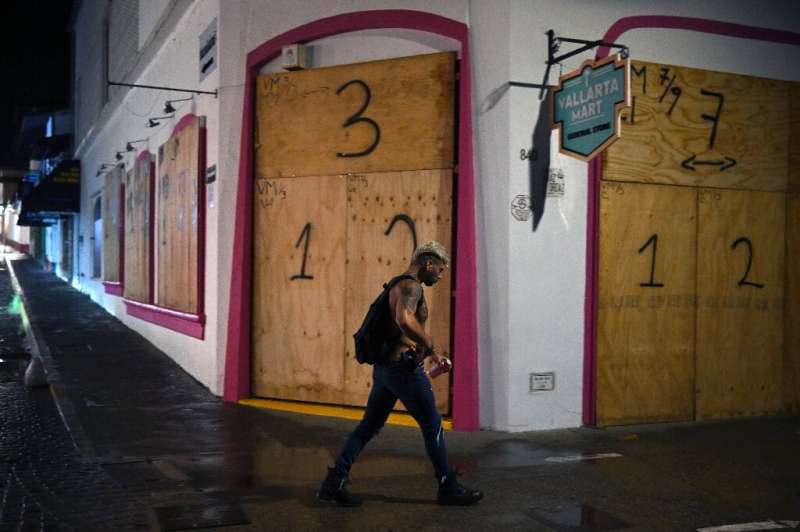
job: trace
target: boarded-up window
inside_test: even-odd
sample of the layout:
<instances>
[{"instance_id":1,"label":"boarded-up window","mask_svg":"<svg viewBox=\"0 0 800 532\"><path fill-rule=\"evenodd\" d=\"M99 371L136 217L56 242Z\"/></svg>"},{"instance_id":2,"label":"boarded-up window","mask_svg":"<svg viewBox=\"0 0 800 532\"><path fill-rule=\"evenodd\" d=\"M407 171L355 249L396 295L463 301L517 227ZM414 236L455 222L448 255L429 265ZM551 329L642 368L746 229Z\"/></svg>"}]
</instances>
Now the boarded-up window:
<instances>
[{"instance_id":1,"label":"boarded-up window","mask_svg":"<svg viewBox=\"0 0 800 532\"><path fill-rule=\"evenodd\" d=\"M133 169L126 178L125 197L125 244L124 265L125 277L124 296L128 299L151 304L153 297L152 283L153 267L153 235L152 208L154 189L154 159L149 152L143 152L137 159Z\"/></svg>"},{"instance_id":2,"label":"boarded-up window","mask_svg":"<svg viewBox=\"0 0 800 532\"><path fill-rule=\"evenodd\" d=\"M189 116L180 122L170 139L159 148L159 162L157 192L157 304L162 307L194 314L202 313L202 302L199 298L199 261L198 244L202 234L200 230L201 186L201 172L205 152L204 127L204 117Z\"/></svg>"},{"instance_id":3,"label":"boarded-up window","mask_svg":"<svg viewBox=\"0 0 800 532\"><path fill-rule=\"evenodd\" d=\"M124 167L120 165L105 174L105 181L102 196L103 250L103 280L107 282L113 282L117 283L121 281L120 268L121 264L120 257L120 229L122 221L121 216L121 187L125 173Z\"/></svg>"}]
</instances>

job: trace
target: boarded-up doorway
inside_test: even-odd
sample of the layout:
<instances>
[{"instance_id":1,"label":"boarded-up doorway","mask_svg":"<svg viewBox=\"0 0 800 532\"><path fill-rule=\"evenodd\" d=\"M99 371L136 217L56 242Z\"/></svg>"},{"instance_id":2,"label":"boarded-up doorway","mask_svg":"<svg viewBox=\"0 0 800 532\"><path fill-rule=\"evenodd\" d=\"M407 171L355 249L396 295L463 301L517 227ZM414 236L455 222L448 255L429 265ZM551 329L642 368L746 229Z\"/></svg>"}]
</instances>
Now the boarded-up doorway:
<instances>
[{"instance_id":1,"label":"boarded-up doorway","mask_svg":"<svg viewBox=\"0 0 800 532\"><path fill-rule=\"evenodd\" d=\"M256 396L351 405L364 405L371 385L371 367L358 365L353 356L352 336L371 301L389 278L406 270L415 244L436 238L450 249L452 239L453 209L455 53L443 53L295 72L264 75L257 79L256 172L254 200L253 389ZM427 293L431 315L427 328L437 344L450 351L451 278L447 277ZM440 411L449 411L449 381L441 378L433 382Z\"/></svg>"},{"instance_id":2,"label":"boarded-up doorway","mask_svg":"<svg viewBox=\"0 0 800 532\"><path fill-rule=\"evenodd\" d=\"M632 107L624 114L622 138L605 152L600 207L599 295L597 337L597 424L603 425L748 416L776 413L790 408L798 385L782 375L799 366L800 352L784 341L784 314L799 304L787 287L797 275L787 268L786 249L796 245L787 229L787 199L789 195L790 83L716 72L634 61L632 72Z\"/></svg>"}]
</instances>

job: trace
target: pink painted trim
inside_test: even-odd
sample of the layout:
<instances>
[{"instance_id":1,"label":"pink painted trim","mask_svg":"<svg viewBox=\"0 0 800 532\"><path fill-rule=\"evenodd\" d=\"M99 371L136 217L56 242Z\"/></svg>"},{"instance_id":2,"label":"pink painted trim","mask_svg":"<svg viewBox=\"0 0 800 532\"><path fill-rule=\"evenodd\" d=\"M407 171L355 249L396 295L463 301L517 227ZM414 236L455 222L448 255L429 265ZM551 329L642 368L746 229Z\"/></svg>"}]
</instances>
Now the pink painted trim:
<instances>
[{"instance_id":1,"label":"pink painted trim","mask_svg":"<svg viewBox=\"0 0 800 532\"><path fill-rule=\"evenodd\" d=\"M107 281L103 281L102 284L103 284L105 293L118 296L123 296L123 287L122 283L118 282Z\"/></svg>"},{"instance_id":2,"label":"pink painted trim","mask_svg":"<svg viewBox=\"0 0 800 532\"><path fill-rule=\"evenodd\" d=\"M5 239L5 244L10 246L17 251L24 254L29 254L30 250L30 244L20 243L15 241L11 239Z\"/></svg>"},{"instance_id":3,"label":"pink painted trim","mask_svg":"<svg viewBox=\"0 0 800 532\"><path fill-rule=\"evenodd\" d=\"M598 156L589 166L589 185L587 202L586 279L586 286L584 312L584 382L582 420L585 425L592 426L596 425L596 380L597 350L596 335L598 286L599 217L598 219L600 185L603 173L602 156ZM606 32L602 40L615 43L624 32L639 29L654 28L661 29L676 29L800 46L800 33L744 25L707 19L671 16L634 16L618 19ZM596 58L605 58L609 53L609 47L599 47Z\"/></svg>"},{"instance_id":4,"label":"pink painted trim","mask_svg":"<svg viewBox=\"0 0 800 532\"><path fill-rule=\"evenodd\" d=\"M343 33L368 29L401 28L429 32L454 39L461 44L461 66L459 88L458 174L456 207L457 211L454 277L455 298L454 327L454 358L457 362L453 377L453 423L456 430L468 431L479 429L477 315L477 284L474 175L473 166L471 80L468 40L468 27L463 23L425 12L406 10L377 10L348 13L322 19L299 26L263 43L248 54L246 64L239 175L237 197L224 387L224 400L233 401L250 396L250 342L252 263L252 204L254 85L258 70L263 64L280 55L282 45L307 42Z\"/></svg>"},{"instance_id":5,"label":"pink painted trim","mask_svg":"<svg viewBox=\"0 0 800 532\"><path fill-rule=\"evenodd\" d=\"M197 199L197 236L198 240L197 245L197 286L196 290L197 298L197 313L201 315L205 312L205 261L206 239L206 225L205 182L206 148L207 130L204 126L199 128L198 151Z\"/></svg>"},{"instance_id":6,"label":"pink painted trim","mask_svg":"<svg viewBox=\"0 0 800 532\"><path fill-rule=\"evenodd\" d=\"M198 119L198 116L191 113L188 113L181 118L174 127L172 132L171 137L177 134L185 128L192 124L194 121Z\"/></svg>"},{"instance_id":7,"label":"pink painted trim","mask_svg":"<svg viewBox=\"0 0 800 532\"><path fill-rule=\"evenodd\" d=\"M586 260L586 269L585 273L586 281L584 311L585 330L584 335L583 396L582 424L589 426L596 426L596 365L597 311L599 243L599 191L602 174L602 153L589 163L588 174L587 229Z\"/></svg>"},{"instance_id":8,"label":"pink painted trim","mask_svg":"<svg viewBox=\"0 0 800 532\"><path fill-rule=\"evenodd\" d=\"M139 153L134 163L134 164L138 164L140 161L146 157L150 157L152 155L150 151L146 149Z\"/></svg>"},{"instance_id":9,"label":"pink painted trim","mask_svg":"<svg viewBox=\"0 0 800 532\"><path fill-rule=\"evenodd\" d=\"M791 45L800 45L800 34L793 32L745 25L708 19L673 16L633 16L619 19L606 31L603 40L607 42L614 42L624 33L631 30L652 28L659 29L678 29L747 39L758 40ZM606 57L609 52L609 47L599 47L597 54L597 58Z\"/></svg>"},{"instance_id":10,"label":"pink painted trim","mask_svg":"<svg viewBox=\"0 0 800 532\"><path fill-rule=\"evenodd\" d=\"M125 299L124 301L126 308L127 314L140 319L198 339L204 339L204 334L205 316L201 314L197 315L167 309L153 305Z\"/></svg>"}]
</instances>

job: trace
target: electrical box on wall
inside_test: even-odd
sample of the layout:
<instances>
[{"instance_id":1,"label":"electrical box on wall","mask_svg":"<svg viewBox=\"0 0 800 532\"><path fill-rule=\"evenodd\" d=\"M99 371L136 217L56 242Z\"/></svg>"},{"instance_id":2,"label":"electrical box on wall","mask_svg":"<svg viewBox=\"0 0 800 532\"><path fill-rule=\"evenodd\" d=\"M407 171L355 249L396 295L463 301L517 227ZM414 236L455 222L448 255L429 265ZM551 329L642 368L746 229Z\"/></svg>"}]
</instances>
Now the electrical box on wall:
<instances>
[{"instance_id":1,"label":"electrical box on wall","mask_svg":"<svg viewBox=\"0 0 800 532\"><path fill-rule=\"evenodd\" d=\"M307 60L306 47L301 44L292 44L282 47L282 68L289 70L299 70L307 68Z\"/></svg>"},{"instance_id":2,"label":"electrical box on wall","mask_svg":"<svg viewBox=\"0 0 800 532\"><path fill-rule=\"evenodd\" d=\"M555 372L547 372L545 373L531 373L529 383L529 392L550 391L554 391L555 381Z\"/></svg>"}]
</instances>

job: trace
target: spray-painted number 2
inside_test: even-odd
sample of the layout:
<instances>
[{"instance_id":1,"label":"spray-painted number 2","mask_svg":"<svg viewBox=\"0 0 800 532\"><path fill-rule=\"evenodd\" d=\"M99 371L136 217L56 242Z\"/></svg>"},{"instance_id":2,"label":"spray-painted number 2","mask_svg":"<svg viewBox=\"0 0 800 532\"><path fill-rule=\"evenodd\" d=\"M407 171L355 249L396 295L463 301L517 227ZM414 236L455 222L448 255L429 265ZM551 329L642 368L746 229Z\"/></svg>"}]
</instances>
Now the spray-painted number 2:
<instances>
[{"instance_id":1,"label":"spray-painted number 2","mask_svg":"<svg viewBox=\"0 0 800 532\"><path fill-rule=\"evenodd\" d=\"M731 248L734 249L742 243L746 244L748 252L748 258L745 272L738 284L738 286L752 286L758 288L764 288L764 284L752 282L747 279L751 269L753 257L753 247L751 241L745 237L740 237L732 243Z\"/></svg>"},{"instance_id":2,"label":"spray-painted number 2","mask_svg":"<svg viewBox=\"0 0 800 532\"><path fill-rule=\"evenodd\" d=\"M374 140L368 148L359 152L337 152L337 157L360 157L368 155L378 146L381 136L381 131L379 126L375 121L370 118L361 116L366 110L371 100L371 92L368 85L361 80L355 79L347 82L338 88L336 94L339 95L348 87L352 85L357 85L361 87L364 92L365 99L360 109L352 115L343 123L342 127L347 128L359 123L368 123L374 130Z\"/></svg>"},{"instance_id":3,"label":"spray-painted number 2","mask_svg":"<svg viewBox=\"0 0 800 532\"><path fill-rule=\"evenodd\" d=\"M312 226L311 223L306 223L302 232L295 245L297 249L305 238L305 245L300 274L294 275L290 277L290 280L298 280L296 279L311 280L315 277L306 274L306 265L310 238Z\"/></svg>"}]
</instances>

